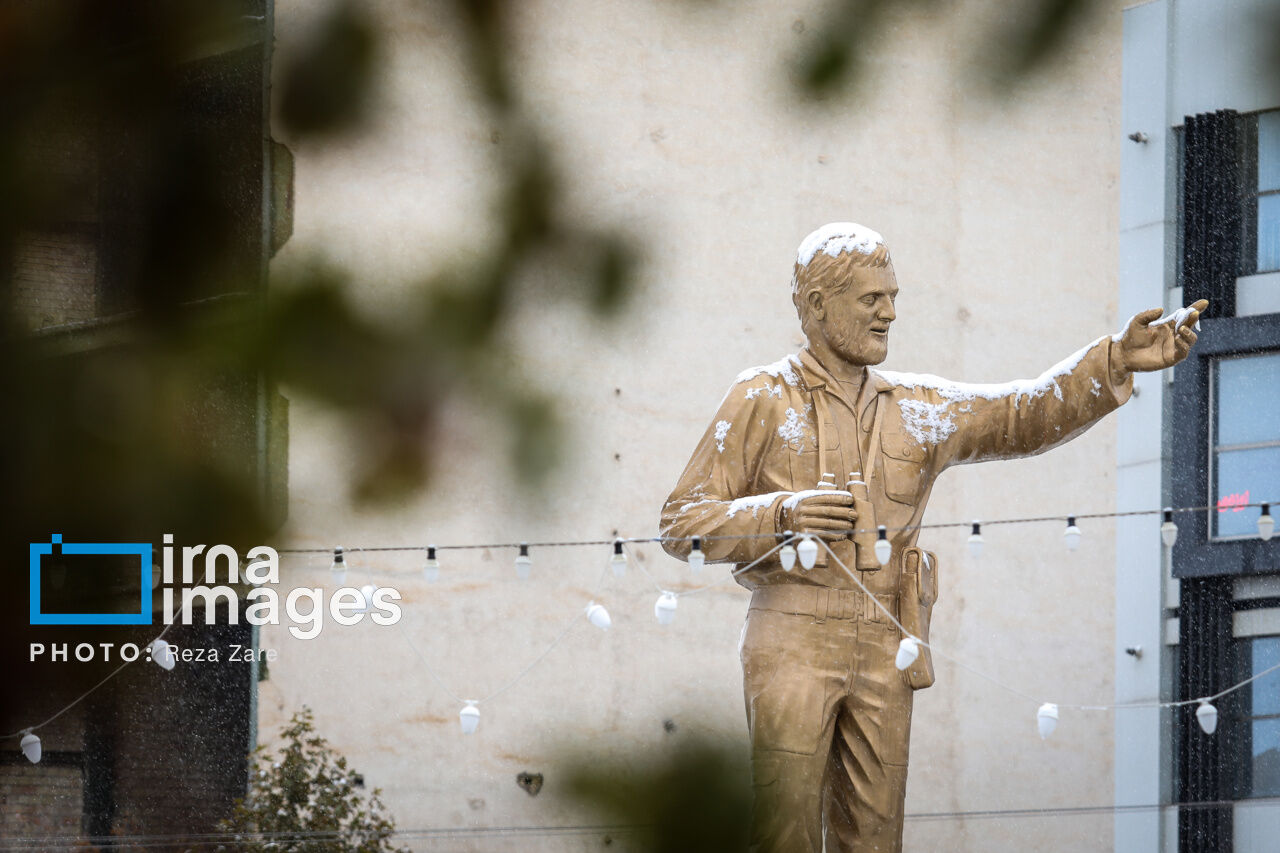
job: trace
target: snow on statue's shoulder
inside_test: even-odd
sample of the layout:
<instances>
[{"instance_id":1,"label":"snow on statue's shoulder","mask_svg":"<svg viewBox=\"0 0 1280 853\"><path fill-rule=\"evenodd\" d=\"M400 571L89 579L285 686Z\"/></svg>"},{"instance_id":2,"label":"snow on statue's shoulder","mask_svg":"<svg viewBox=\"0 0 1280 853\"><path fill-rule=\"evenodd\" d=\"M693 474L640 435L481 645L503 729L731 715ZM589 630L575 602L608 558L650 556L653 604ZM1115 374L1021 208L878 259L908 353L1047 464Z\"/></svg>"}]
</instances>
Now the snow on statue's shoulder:
<instances>
[{"instance_id":1,"label":"snow on statue's shoulder","mask_svg":"<svg viewBox=\"0 0 1280 853\"><path fill-rule=\"evenodd\" d=\"M735 380L735 385L739 385L749 382L762 375L781 380L792 386L798 386L800 382L797 369L800 365L798 358L793 354L770 364L749 368L741 372Z\"/></svg>"}]
</instances>

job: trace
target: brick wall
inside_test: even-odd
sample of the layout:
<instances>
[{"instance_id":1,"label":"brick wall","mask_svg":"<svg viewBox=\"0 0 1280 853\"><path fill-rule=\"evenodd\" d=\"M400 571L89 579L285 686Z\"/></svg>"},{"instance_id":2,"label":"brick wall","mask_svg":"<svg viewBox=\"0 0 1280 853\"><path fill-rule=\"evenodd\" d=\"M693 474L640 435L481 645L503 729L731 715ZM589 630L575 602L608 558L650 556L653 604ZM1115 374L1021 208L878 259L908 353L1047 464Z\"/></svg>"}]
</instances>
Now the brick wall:
<instances>
[{"instance_id":1,"label":"brick wall","mask_svg":"<svg viewBox=\"0 0 1280 853\"><path fill-rule=\"evenodd\" d=\"M15 254L12 296L14 312L29 330L91 319L95 316L96 302L97 251L91 236L74 231L61 232L25 232L18 237Z\"/></svg>"},{"instance_id":2,"label":"brick wall","mask_svg":"<svg viewBox=\"0 0 1280 853\"><path fill-rule=\"evenodd\" d=\"M76 707L39 731L43 756L40 765L30 765L14 740L4 741L0 755L0 838L73 838L80 835L82 827L83 797L82 744L83 707ZM37 701L32 702L30 722L45 719L75 696L69 693L41 690Z\"/></svg>"},{"instance_id":3,"label":"brick wall","mask_svg":"<svg viewBox=\"0 0 1280 853\"><path fill-rule=\"evenodd\" d=\"M113 806L112 830L119 833L186 834L216 831L218 821L228 815L234 800L246 792L249 731L250 665L226 661L231 642L246 644L251 640L248 626L175 626L168 638L181 647L221 649L219 663L181 663L168 673L153 665L129 667L113 684L114 708L110 724Z\"/></svg>"},{"instance_id":4,"label":"brick wall","mask_svg":"<svg viewBox=\"0 0 1280 853\"><path fill-rule=\"evenodd\" d=\"M80 767L64 766L32 765L22 759L23 765L9 765L0 770L0 838L25 838L76 837L80 834L83 805L83 776Z\"/></svg>"},{"instance_id":5,"label":"brick wall","mask_svg":"<svg viewBox=\"0 0 1280 853\"><path fill-rule=\"evenodd\" d=\"M0 747L0 839L111 836L126 844L130 836L185 836L216 831L218 821L228 816L234 801L245 793L250 732L251 666L227 660L231 644L251 644L250 626L174 626L166 638L182 648L218 649L219 662L180 662L169 672L143 659L132 665L63 716L38 731L44 756L38 765L29 764L12 739ZM85 689L83 679L65 691L47 680L25 692L18 720L5 713L6 732L47 718ZM156 632L152 627L113 634L112 640L145 645Z\"/></svg>"},{"instance_id":6,"label":"brick wall","mask_svg":"<svg viewBox=\"0 0 1280 853\"><path fill-rule=\"evenodd\" d=\"M39 231L26 230L17 234L11 294L15 314L29 330L91 319L97 314L99 184L98 129L85 125L82 113L66 107L48 107L32 129L23 150L26 170L39 175L51 199L57 199L60 221L45 223Z\"/></svg>"}]
</instances>

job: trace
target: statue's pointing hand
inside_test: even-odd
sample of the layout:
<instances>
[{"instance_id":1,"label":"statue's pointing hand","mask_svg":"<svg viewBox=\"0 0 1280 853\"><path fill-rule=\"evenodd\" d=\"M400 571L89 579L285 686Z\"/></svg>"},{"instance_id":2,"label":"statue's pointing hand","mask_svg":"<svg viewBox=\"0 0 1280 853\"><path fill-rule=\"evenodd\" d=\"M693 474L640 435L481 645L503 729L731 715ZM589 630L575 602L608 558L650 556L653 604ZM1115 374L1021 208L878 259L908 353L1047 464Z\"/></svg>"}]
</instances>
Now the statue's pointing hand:
<instances>
[{"instance_id":1,"label":"statue's pointing hand","mask_svg":"<svg viewBox=\"0 0 1280 853\"><path fill-rule=\"evenodd\" d=\"M1194 328L1201 314L1208 307L1208 301L1202 299L1160 320L1163 309L1156 308L1141 312L1131 319L1119 339L1119 367L1128 372L1155 371L1174 366L1186 357L1197 338Z\"/></svg>"},{"instance_id":2,"label":"statue's pointing hand","mask_svg":"<svg viewBox=\"0 0 1280 853\"><path fill-rule=\"evenodd\" d=\"M808 533L831 539L845 537L855 525L857 514L853 507L853 497L848 491L814 491L796 501L784 503L781 518L781 530L789 530L798 534Z\"/></svg>"}]
</instances>

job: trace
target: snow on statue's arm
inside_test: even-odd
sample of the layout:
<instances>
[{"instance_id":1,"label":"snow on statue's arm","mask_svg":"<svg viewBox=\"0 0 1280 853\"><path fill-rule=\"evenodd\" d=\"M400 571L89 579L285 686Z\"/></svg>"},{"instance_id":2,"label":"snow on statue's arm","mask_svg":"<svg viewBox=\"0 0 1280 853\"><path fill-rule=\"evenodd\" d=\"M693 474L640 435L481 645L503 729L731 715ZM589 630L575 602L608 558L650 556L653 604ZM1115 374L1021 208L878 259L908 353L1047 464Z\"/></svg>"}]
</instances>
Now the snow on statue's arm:
<instances>
[{"instance_id":1,"label":"snow on statue's arm","mask_svg":"<svg viewBox=\"0 0 1280 853\"><path fill-rule=\"evenodd\" d=\"M687 537L704 537L701 546L709 562L750 562L774 547L775 520L777 504L793 493L786 491L757 494L753 484L764 452L768 452L771 425L776 418L777 397L768 393L768 377L749 376L746 372L724 397L717 413L696 448L676 486L663 507L660 530L665 551L684 560L692 549Z\"/></svg>"},{"instance_id":2,"label":"snow on statue's arm","mask_svg":"<svg viewBox=\"0 0 1280 853\"><path fill-rule=\"evenodd\" d=\"M880 373L901 390L895 396L904 431L923 445L936 446L938 471L950 465L1034 455L1066 442L1127 401L1132 391L1132 375L1127 373L1124 383L1116 384L1111 368L1116 344L1110 335L1089 345L1045 371L1035 379L992 384L957 383L926 374Z\"/></svg>"}]
</instances>

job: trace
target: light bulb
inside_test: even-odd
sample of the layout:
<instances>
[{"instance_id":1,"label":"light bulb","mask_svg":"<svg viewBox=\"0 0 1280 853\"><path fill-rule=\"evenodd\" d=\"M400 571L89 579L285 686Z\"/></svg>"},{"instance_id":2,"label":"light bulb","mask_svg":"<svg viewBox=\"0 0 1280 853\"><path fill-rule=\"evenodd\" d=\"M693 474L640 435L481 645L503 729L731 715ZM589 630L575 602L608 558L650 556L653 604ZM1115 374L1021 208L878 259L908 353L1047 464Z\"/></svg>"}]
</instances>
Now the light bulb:
<instances>
[{"instance_id":1,"label":"light bulb","mask_svg":"<svg viewBox=\"0 0 1280 853\"><path fill-rule=\"evenodd\" d=\"M42 751L40 739L29 731L23 735L20 742L21 750L25 757L33 764L39 763L42 755Z\"/></svg>"},{"instance_id":2,"label":"light bulb","mask_svg":"<svg viewBox=\"0 0 1280 853\"><path fill-rule=\"evenodd\" d=\"M1207 734L1213 734L1216 730L1218 719L1218 713L1216 707L1206 699L1201 699L1195 713L1198 723L1202 729Z\"/></svg>"},{"instance_id":3,"label":"light bulb","mask_svg":"<svg viewBox=\"0 0 1280 853\"><path fill-rule=\"evenodd\" d=\"M333 561L330 568L332 580L336 586L344 586L347 575L347 568L345 560L343 547L339 546L334 549Z\"/></svg>"},{"instance_id":4,"label":"light bulb","mask_svg":"<svg viewBox=\"0 0 1280 853\"><path fill-rule=\"evenodd\" d=\"M627 558L623 548L623 543L621 539L616 539L613 546L614 550L610 560L610 566L615 577L621 578L625 575L627 566Z\"/></svg>"},{"instance_id":5,"label":"light bulb","mask_svg":"<svg viewBox=\"0 0 1280 853\"><path fill-rule=\"evenodd\" d=\"M1174 547L1178 534L1178 528L1176 524L1173 520L1173 513L1172 508L1166 507L1163 511L1163 522L1160 528L1160 533L1164 545L1170 548Z\"/></svg>"},{"instance_id":6,"label":"light bulb","mask_svg":"<svg viewBox=\"0 0 1280 853\"><path fill-rule=\"evenodd\" d=\"M374 609L373 604L374 595L378 588L372 584L365 584L360 589L362 599L361 606L352 612L359 613L367 613Z\"/></svg>"},{"instance_id":7,"label":"light bulb","mask_svg":"<svg viewBox=\"0 0 1280 853\"><path fill-rule=\"evenodd\" d=\"M895 661L896 668L901 671L907 669L917 658L919 654L919 642L913 637L906 637L900 641Z\"/></svg>"},{"instance_id":8,"label":"light bulb","mask_svg":"<svg viewBox=\"0 0 1280 853\"><path fill-rule=\"evenodd\" d=\"M792 531L787 531L784 535L785 541L782 547L779 551L779 559L781 566L785 572L791 572L795 565L797 556L796 549L792 541L793 535Z\"/></svg>"},{"instance_id":9,"label":"light bulb","mask_svg":"<svg viewBox=\"0 0 1280 853\"><path fill-rule=\"evenodd\" d=\"M530 577L532 561L529 555L527 543L521 543L519 547L519 553L516 557L514 563L517 576L519 580L525 580Z\"/></svg>"},{"instance_id":10,"label":"light bulb","mask_svg":"<svg viewBox=\"0 0 1280 853\"><path fill-rule=\"evenodd\" d=\"M654 612L657 619L661 625L667 625L671 624L675 617L678 601L675 594L664 590L655 604Z\"/></svg>"},{"instance_id":11,"label":"light bulb","mask_svg":"<svg viewBox=\"0 0 1280 853\"><path fill-rule=\"evenodd\" d=\"M889 562L892 552L892 546L887 537L886 527L883 525L878 526L877 537L874 548L875 557L881 566L885 566Z\"/></svg>"},{"instance_id":12,"label":"light bulb","mask_svg":"<svg viewBox=\"0 0 1280 853\"><path fill-rule=\"evenodd\" d=\"M812 569L816 563L819 549L816 541L812 536L806 535L801 538L796 548L797 553L802 569L807 570Z\"/></svg>"},{"instance_id":13,"label":"light bulb","mask_svg":"<svg viewBox=\"0 0 1280 853\"><path fill-rule=\"evenodd\" d=\"M1270 513L1270 506L1268 502L1261 505L1261 513L1257 521L1257 526L1260 538L1265 541L1270 540L1273 534L1275 525L1274 519Z\"/></svg>"},{"instance_id":14,"label":"light bulb","mask_svg":"<svg viewBox=\"0 0 1280 853\"><path fill-rule=\"evenodd\" d=\"M976 520L972 522L972 530L971 534L968 538L967 543L970 555L975 559L980 558L983 550L984 540L981 531L981 523Z\"/></svg>"},{"instance_id":15,"label":"light bulb","mask_svg":"<svg viewBox=\"0 0 1280 853\"><path fill-rule=\"evenodd\" d=\"M162 639L156 639L150 644L149 648L151 660L168 672L173 669L176 663L176 658L173 647L166 641Z\"/></svg>"},{"instance_id":16,"label":"light bulb","mask_svg":"<svg viewBox=\"0 0 1280 853\"><path fill-rule=\"evenodd\" d=\"M464 735L469 735L475 733L479 723L480 713L475 700L466 700L464 707L460 710L459 715L461 730Z\"/></svg>"},{"instance_id":17,"label":"light bulb","mask_svg":"<svg viewBox=\"0 0 1280 853\"><path fill-rule=\"evenodd\" d=\"M1067 518L1067 526L1064 532L1064 539L1067 549L1073 552L1078 549L1082 535L1080 528L1076 524L1076 519L1074 515Z\"/></svg>"},{"instance_id":18,"label":"light bulb","mask_svg":"<svg viewBox=\"0 0 1280 853\"><path fill-rule=\"evenodd\" d=\"M436 546L432 545L427 547L427 554L423 569L423 577L429 583L435 583L438 579L440 570L440 566L436 554Z\"/></svg>"},{"instance_id":19,"label":"light bulb","mask_svg":"<svg viewBox=\"0 0 1280 853\"><path fill-rule=\"evenodd\" d=\"M692 538L692 549L688 558L688 563L693 573L697 574L702 571L705 561L705 554L701 548L701 538L696 536Z\"/></svg>"},{"instance_id":20,"label":"light bulb","mask_svg":"<svg viewBox=\"0 0 1280 853\"><path fill-rule=\"evenodd\" d=\"M611 618L605 607L592 601L586 608L586 614L591 624L596 627L602 630L606 630L610 628L612 623Z\"/></svg>"},{"instance_id":21,"label":"light bulb","mask_svg":"<svg viewBox=\"0 0 1280 853\"><path fill-rule=\"evenodd\" d=\"M1040 707L1037 713L1037 720L1038 730L1041 738L1045 739L1052 734L1056 727L1059 717L1058 706L1053 703L1044 703Z\"/></svg>"}]
</instances>

